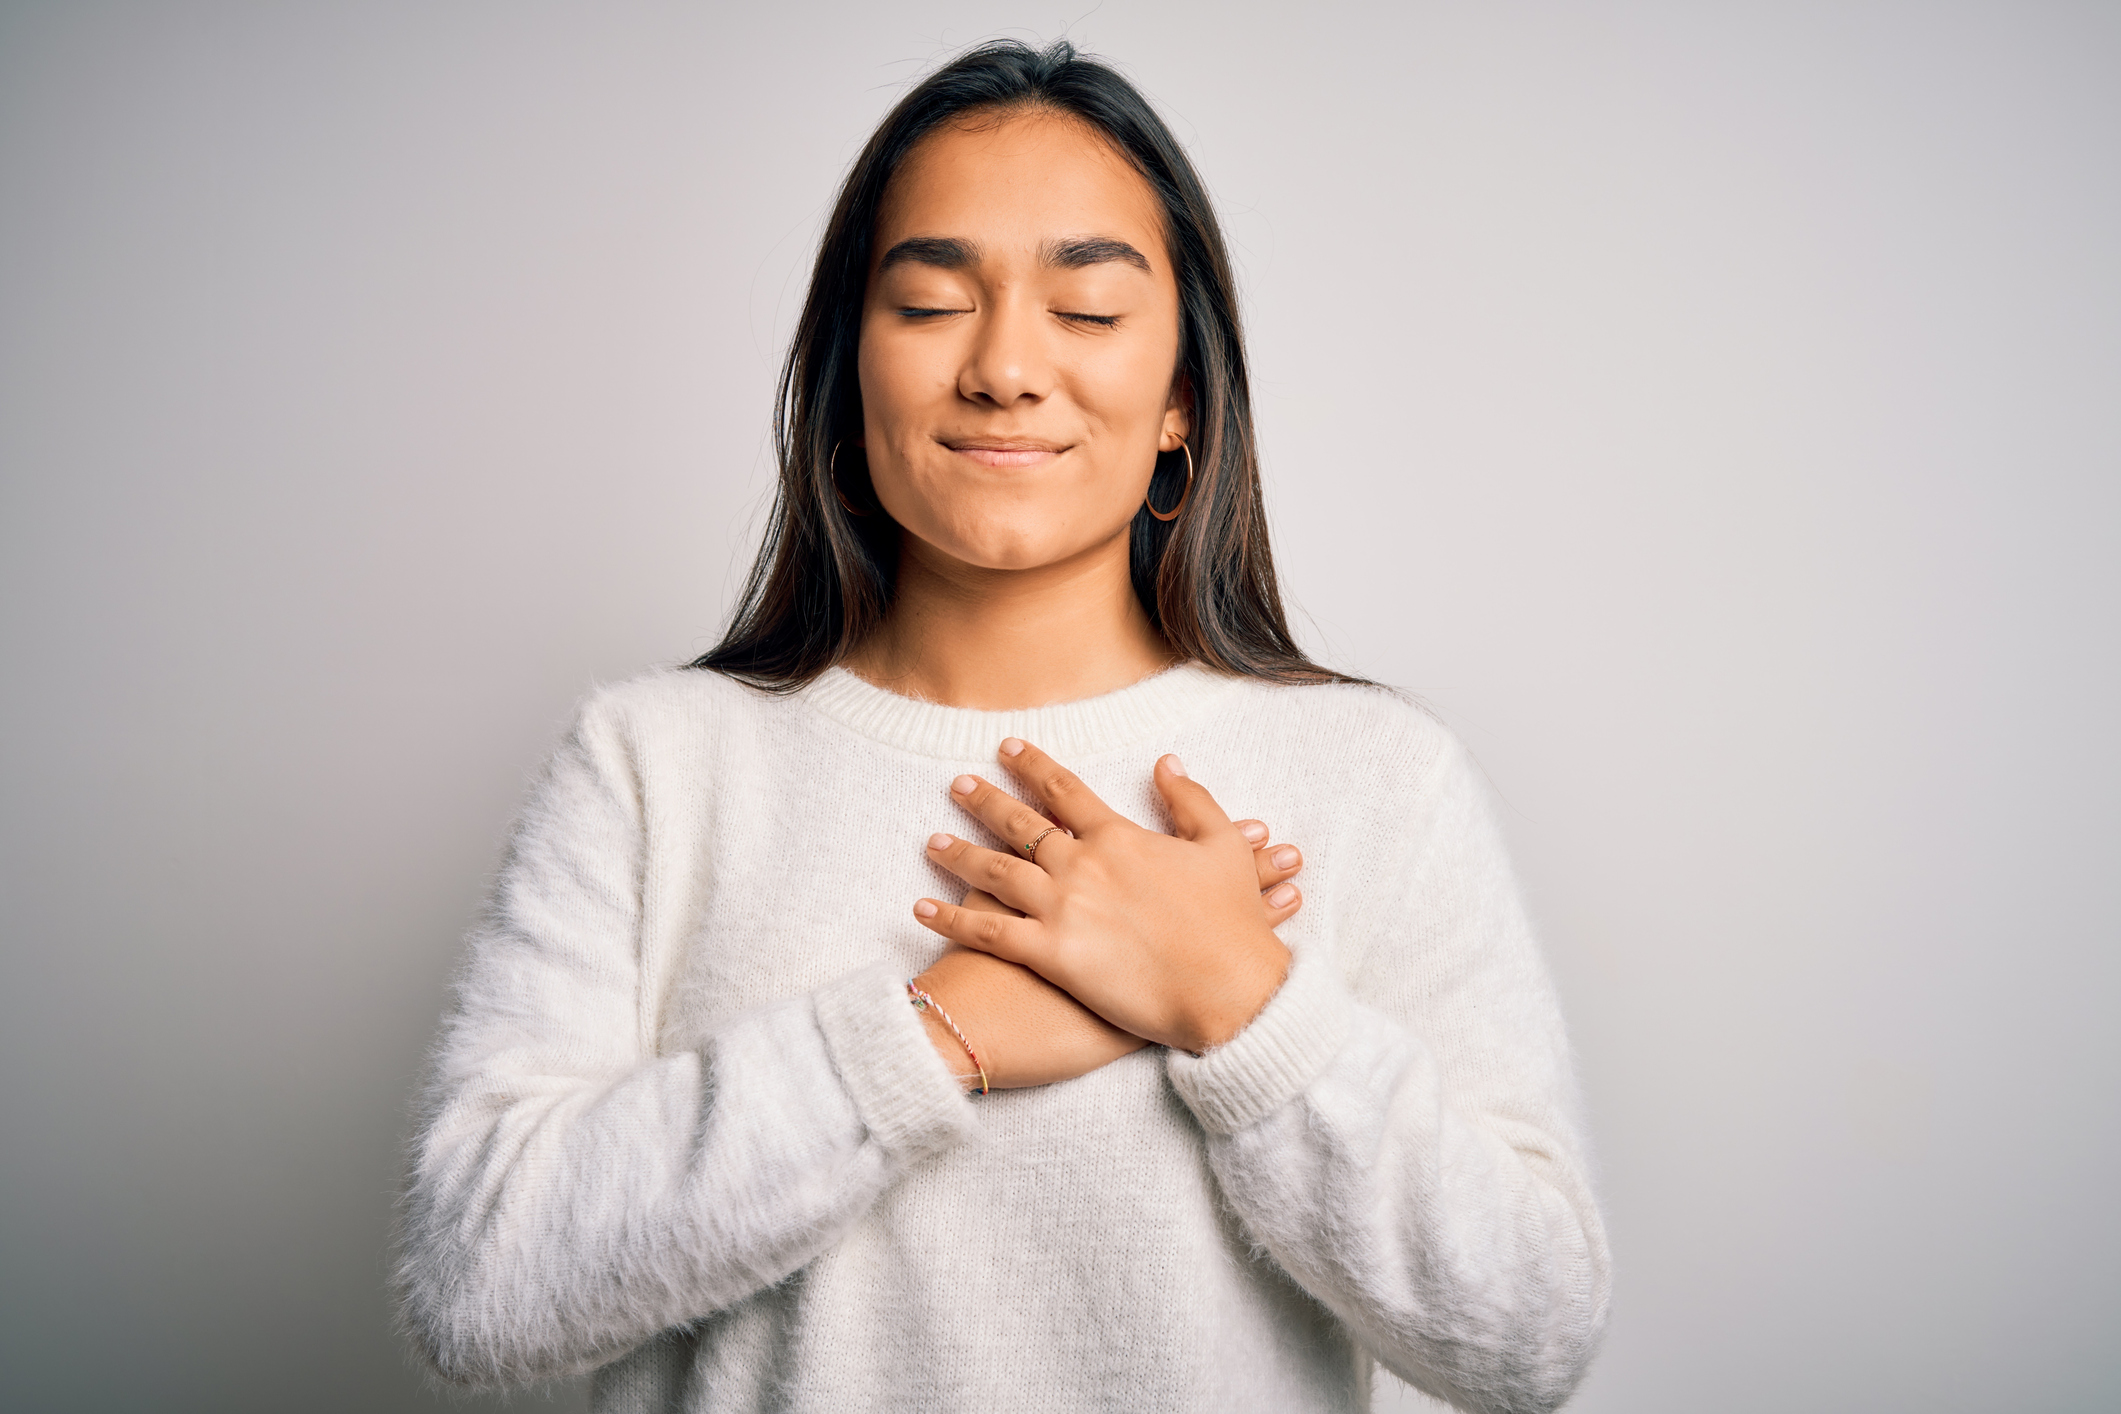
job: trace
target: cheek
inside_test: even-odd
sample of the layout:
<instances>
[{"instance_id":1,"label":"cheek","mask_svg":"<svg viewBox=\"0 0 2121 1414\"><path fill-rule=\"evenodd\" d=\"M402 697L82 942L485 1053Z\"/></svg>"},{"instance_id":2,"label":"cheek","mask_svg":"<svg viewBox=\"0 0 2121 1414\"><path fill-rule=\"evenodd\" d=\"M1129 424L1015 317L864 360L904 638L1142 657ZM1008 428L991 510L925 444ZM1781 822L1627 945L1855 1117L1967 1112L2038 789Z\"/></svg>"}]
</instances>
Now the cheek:
<instances>
[{"instance_id":1,"label":"cheek","mask_svg":"<svg viewBox=\"0 0 2121 1414\"><path fill-rule=\"evenodd\" d=\"M1085 413L1103 431L1100 440L1129 463L1154 454L1170 398L1174 354L1168 350L1150 348L1088 363L1077 373L1076 396Z\"/></svg>"},{"instance_id":2,"label":"cheek","mask_svg":"<svg viewBox=\"0 0 2121 1414\"><path fill-rule=\"evenodd\" d=\"M890 475L888 463L919 450L956 395L955 368L918 340L895 341L887 336L872 337L865 334L858 352L858 381L862 397L863 429L873 466Z\"/></svg>"},{"instance_id":3,"label":"cheek","mask_svg":"<svg viewBox=\"0 0 2121 1414\"><path fill-rule=\"evenodd\" d=\"M907 361L900 353L890 348L890 340L865 327L858 346L857 373L865 422L872 428L901 421L907 396L906 383Z\"/></svg>"},{"instance_id":4,"label":"cheek","mask_svg":"<svg viewBox=\"0 0 2121 1414\"><path fill-rule=\"evenodd\" d=\"M918 341L899 341L865 326L858 348L857 376L862 399L862 438L873 492L896 522L924 538L952 538L945 530L953 498L949 487L936 484L932 458L923 456L938 400L954 396L954 383L923 359Z\"/></svg>"},{"instance_id":5,"label":"cheek","mask_svg":"<svg viewBox=\"0 0 2121 1414\"><path fill-rule=\"evenodd\" d=\"M1083 396L1133 420L1162 416L1176 375L1178 352L1175 313L1167 328L1139 331L1091 350L1074 371ZM1166 323L1153 315L1143 322L1152 326Z\"/></svg>"}]
</instances>

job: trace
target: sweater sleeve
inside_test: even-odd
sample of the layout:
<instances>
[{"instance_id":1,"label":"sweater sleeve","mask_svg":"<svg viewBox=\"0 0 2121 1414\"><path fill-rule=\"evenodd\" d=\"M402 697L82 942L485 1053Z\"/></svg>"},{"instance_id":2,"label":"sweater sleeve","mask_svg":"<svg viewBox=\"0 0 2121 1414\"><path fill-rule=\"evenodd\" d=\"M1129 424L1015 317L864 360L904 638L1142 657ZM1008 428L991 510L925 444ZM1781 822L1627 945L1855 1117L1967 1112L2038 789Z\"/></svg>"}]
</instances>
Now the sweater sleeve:
<instances>
[{"instance_id":1,"label":"sweater sleeve","mask_svg":"<svg viewBox=\"0 0 2121 1414\"><path fill-rule=\"evenodd\" d=\"M485 920L476 931L434 1062L404 1210L397 1281L406 1323L441 1375L462 1383L503 1386L568 1375L602 1364L667 1329L693 1322L781 1280L834 1243L912 1163L957 1141L972 1112L904 997L901 979L883 963L729 1019L697 1049L659 1055L639 936L645 850L640 791L620 714L593 703L555 756L520 820Z\"/></svg>"},{"instance_id":2,"label":"sweater sleeve","mask_svg":"<svg viewBox=\"0 0 2121 1414\"><path fill-rule=\"evenodd\" d=\"M1405 807L1415 826L1377 936L1333 941L1361 951L1352 988L1332 950L1316 942L1297 951L1288 980L1243 1033L1202 1057L1171 1053L1170 1078L1207 1132L1211 1167L1250 1232L1302 1286L1344 1320L1386 1366L1418 1388L1469 1411L1543 1411L1557 1408L1575 1387L1603 1332L1609 1281L1608 1253L1581 1137L1575 1086L1557 1002L1526 918L1483 781L1460 746L1450 742Z\"/></svg>"}]
</instances>

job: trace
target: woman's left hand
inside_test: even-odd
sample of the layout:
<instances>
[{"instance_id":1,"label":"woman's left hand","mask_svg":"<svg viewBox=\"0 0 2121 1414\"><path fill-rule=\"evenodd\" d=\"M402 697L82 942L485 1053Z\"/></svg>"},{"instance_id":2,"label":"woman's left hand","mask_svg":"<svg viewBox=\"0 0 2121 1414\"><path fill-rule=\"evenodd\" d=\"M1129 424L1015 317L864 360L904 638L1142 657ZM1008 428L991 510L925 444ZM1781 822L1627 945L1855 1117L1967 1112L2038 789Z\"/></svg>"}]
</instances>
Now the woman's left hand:
<instances>
[{"instance_id":1,"label":"woman's left hand","mask_svg":"<svg viewBox=\"0 0 2121 1414\"><path fill-rule=\"evenodd\" d=\"M1001 759L1046 809L1050 819L976 776L955 780L952 796L1018 852L1004 854L940 833L929 841L930 858L1025 915L1019 918L923 898L914 909L921 923L950 940L1027 966L1125 1032L1195 1053L1229 1040L1265 1006L1285 977L1290 954L1263 918L1252 847L1203 787L1187 778L1175 755L1157 761L1153 778L1171 813L1175 836L1143 829L1111 809L1072 774L1037 749L1012 739L1003 743ZM1020 852L1057 824L1037 845L1035 863Z\"/></svg>"}]
</instances>

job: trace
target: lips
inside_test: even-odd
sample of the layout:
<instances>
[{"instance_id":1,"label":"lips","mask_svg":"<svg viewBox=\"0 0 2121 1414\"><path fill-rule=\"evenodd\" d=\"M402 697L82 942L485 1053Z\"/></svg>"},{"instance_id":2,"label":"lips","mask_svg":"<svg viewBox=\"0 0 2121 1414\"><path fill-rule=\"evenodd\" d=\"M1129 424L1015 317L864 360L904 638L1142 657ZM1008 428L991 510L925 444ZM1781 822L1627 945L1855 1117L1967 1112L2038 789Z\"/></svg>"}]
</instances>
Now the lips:
<instances>
[{"instance_id":1,"label":"lips","mask_svg":"<svg viewBox=\"0 0 2121 1414\"><path fill-rule=\"evenodd\" d=\"M1033 466L1055 457L1066 450L1064 446L1040 439L1006 438L977 438L944 442L953 451L983 465L996 468L1019 468Z\"/></svg>"}]
</instances>

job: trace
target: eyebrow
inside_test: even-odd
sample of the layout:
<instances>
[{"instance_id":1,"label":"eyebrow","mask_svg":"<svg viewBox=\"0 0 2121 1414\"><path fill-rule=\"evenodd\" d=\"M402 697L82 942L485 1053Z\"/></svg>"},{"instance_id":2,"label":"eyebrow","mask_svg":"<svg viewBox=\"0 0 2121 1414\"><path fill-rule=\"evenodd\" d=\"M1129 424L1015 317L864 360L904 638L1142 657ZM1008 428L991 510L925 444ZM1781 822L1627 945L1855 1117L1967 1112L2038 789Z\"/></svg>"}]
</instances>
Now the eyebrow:
<instances>
[{"instance_id":1,"label":"eyebrow","mask_svg":"<svg viewBox=\"0 0 2121 1414\"><path fill-rule=\"evenodd\" d=\"M1047 241L1041 248L1041 258L1050 267L1069 269L1082 268L1106 262L1118 262L1131 265L1146 273L1151 272L1149 262L1139 250L1125 241L1103 236L1087 236Z\"/></svg>"},{"instance_id":2,"label":"eyebrow","mask_svg":"<svg viewBox=\"0 0 2121 1414\"><path fill-rule=\"evenodd\" d=\"M1047 240L1040 248L1041 262L1052 268L1077 269L1108 262L1125 263L1149 274L1151 267L1145 256L1128 242L1111 237L1087 236ZM878 267L880 273L904 262L955 270L977 265L981 254L978 244L961 238L919 236L900 241L887 250Z\"/></svg>"},{"instance_id":3,"label":"eyebrow","mask_svg":"<svg viewBox=\"0 0 2121 1414\"><path fill-rule=\"evenodd\" d=\"M978 263L979 251L975 243L957 238L939 237L913 237L898 242L885 253L878 268L880 273L902 263L915 263L947 269L960 269Z\"/></svg>"}]
</instances>

